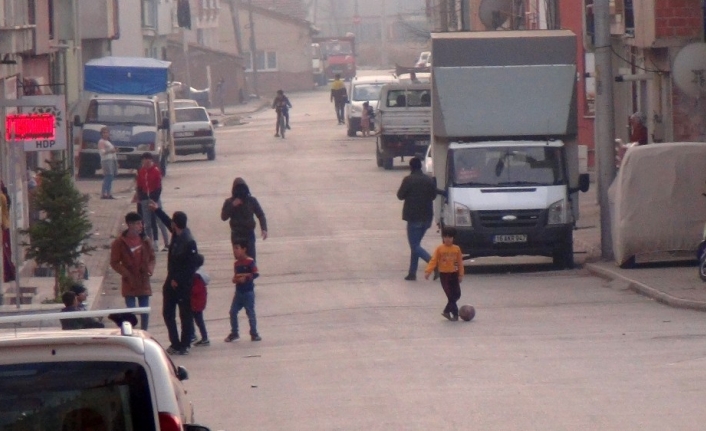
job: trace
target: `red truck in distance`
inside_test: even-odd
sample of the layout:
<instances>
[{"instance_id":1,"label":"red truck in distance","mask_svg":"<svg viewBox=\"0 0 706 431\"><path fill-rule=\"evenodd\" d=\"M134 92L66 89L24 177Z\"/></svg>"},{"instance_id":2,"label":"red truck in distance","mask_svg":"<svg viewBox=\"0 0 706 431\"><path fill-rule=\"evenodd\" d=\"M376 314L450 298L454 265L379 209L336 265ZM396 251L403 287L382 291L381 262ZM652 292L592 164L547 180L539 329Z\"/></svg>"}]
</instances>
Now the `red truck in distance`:
<instances>
[{"instance_id":1,"label":"red truck in distance","mask_svg":"<svg viewBox=\"0 0 706 431\"><path fill-rule=\"evenodd\" d=\"M324 64L324 75L327 80L333 80L336 74L340 74L343 79L349 80L356 76L355 41L355 37L350 36L344 37L330 37L312 38L312 43L319 45L322 53Z\"/></svg>"}]
</instances>

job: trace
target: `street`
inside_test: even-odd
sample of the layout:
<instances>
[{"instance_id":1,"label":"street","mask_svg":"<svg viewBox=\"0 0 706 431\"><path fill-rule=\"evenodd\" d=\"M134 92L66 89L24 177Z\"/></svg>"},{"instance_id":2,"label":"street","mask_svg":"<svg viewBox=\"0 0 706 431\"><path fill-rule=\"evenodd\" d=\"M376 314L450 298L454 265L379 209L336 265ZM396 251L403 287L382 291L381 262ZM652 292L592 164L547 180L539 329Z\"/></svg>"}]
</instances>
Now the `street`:
<instances>
[{"instance_id":1,"label":"street","mask_svg":"<svg viewBox=\"0 0 706 431\"><path fill-rule=\"evenodd\" d=\"M706 415L702 405L706 382L702 313L664 307L628 291L625 286L589 276L585 270L553 271L549 259L510 259L525 264L511 267L494 259L470 261L459 304L473 304L478 312L473 322L449 322L440 315L446 301L438 282L424 280L420 269L417 282L404 281L410 255L396 190L409 168L397 159L393 172L375 167L374 138L347 138L345 127L338 125L326 90L290 94L292 128L285 139L274 138L275 113L270 109L250 116L244 125L219 128L215 162L202 156L179 157L169 168L162 195L165 212L185 211L212 280L205 315L212 346L191 348L191 355L172 358L190 371L189 388L199 422L215 430L427 430L432 429L545 430L702 430ZM256 306L261 343L248 340L246 315L240 313L241 339L231 344L222 341L229 331L228 312L234 289L231 281L233 260L227 223L220 220L220 210L235 177L243 177L267 214L269 237L264 242L258 235L257 254L261 276L256 281ZM161 283L166 273L166 253L159 253L157 272L153 280L151 333L166 347L168 338L161 317ZM433 227L422 242L430 252L441 240Z\"/></svg>"}]
</instances>

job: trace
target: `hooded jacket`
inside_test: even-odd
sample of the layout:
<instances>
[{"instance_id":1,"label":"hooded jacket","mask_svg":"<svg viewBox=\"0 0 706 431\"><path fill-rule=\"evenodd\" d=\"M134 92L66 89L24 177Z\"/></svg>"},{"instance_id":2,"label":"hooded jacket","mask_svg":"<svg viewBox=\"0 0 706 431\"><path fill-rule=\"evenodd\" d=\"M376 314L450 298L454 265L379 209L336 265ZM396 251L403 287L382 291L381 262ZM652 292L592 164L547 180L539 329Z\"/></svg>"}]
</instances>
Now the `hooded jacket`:
<instances>
[{"instance_id":1,"label":"hooded jacket","mask_svg":"<svg viewBox=\"0 0 706 431\"><path fill-rule=\"evenodd\" d=\"M139 296L152 295L150 280L150 275L154 269L155 263L155 255L151 239L144 237L141 238L142 258L138 266L136 265L133 258L133 254L125 238L127 234L127 229L117 238L113 242L111 246L110 265L115 271L121 275L121 292L123 297L128 296Z\"/></svg>"},{"instance_id":2,"label":"hooded jacket","mask_svg":"<svg viewBox=\"0 0 706 431\"><path fill-rule=\"evenodd\" d=\"M261 230L267 231L267 223L265 215L257 199L250 194L249 188L243 179L238 177L234 181L232 189L232 196L225 200L221 212L221 219L224 221L229 220L229 224L231 229L232 237L248 238L255 229L256 223L254 218L257 217ZM243 203L235 208L232 204L236 198L242 199Z\"/></svg>"}]
</instances>

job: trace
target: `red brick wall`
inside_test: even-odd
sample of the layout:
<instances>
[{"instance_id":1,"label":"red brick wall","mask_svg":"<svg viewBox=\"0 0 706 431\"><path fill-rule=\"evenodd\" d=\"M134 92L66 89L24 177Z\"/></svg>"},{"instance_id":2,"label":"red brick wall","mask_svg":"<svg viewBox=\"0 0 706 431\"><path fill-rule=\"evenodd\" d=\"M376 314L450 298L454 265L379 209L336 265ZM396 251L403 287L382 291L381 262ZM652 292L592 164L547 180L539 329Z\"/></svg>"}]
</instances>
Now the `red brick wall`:
<instances>
[{"instance_id":1,"label":"red brick wall","mask_svg":"<svg viewBox=\"0 0 706 431\"><path fill-rule=\"evenodd\" d=\"M702 9L701 0L655 0L655 30L657 38L697 38L701 36L702 28Z\"/></svg>"}]
</instances>

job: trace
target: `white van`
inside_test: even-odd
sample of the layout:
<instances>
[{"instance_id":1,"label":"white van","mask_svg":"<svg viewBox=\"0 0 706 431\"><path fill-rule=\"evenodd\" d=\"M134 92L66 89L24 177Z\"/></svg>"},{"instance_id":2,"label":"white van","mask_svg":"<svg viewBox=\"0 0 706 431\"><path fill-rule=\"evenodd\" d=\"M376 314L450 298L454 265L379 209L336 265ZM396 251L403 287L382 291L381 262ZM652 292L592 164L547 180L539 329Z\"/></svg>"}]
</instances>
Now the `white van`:
<instances>
[{"instance_id":1,"label":"white van","mask_svg":"<svg viewBox=\"0 0 706 431\"><path fill-rule=\"evenodd\" d=\"M101 329L60 330L19 327L13 331L0 333L0 396L3 406L0 410L0 429L61 431L90 429L120 431L136 430L145 431L209 431L206 427L194 424L193 407L182 384L188 377L186 369L175 365L160 344L146 332L132 329L130 323L124 322L121 327ZM149 312L149 307L118 310L59 313L0 317L0 326L23 325L32 320L56 320L68 317L79 319L110 313Z\"/></svg>"},{"instance_id":2,"label":"white van","mask_svg":"<svg viewBox=\"0 0 706 431\"><path fill-rule=\"evenodd\" d=\"M363 103L367 101L374 110L376 109L379 96L380 90L384 84L397 82L397 79L391 75L382 75L378 76L370 76L356 77L352 79L347 90L348 90L349 103L346 104L345 111L345 116L347 124L347 133L349 137L354 137L358 131L361 131L360 123L361 119ZM370 130L374 129L372 123Z\"/></svg>"}]
</instances>

